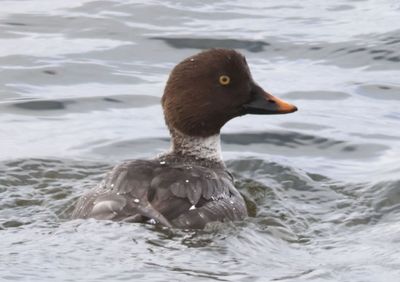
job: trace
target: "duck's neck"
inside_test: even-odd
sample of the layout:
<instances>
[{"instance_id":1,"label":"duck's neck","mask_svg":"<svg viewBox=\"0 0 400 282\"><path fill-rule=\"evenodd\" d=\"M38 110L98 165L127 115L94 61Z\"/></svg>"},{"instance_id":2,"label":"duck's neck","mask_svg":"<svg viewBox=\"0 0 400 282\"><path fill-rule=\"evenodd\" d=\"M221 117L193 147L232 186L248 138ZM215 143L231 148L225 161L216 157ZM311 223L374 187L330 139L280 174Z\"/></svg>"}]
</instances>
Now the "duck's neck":
<instances>
[{"instance_id":1,"label":"duck's neck","mask_svg":"<svg viewBox=\"0 0 400 282\"><path fill-rule=\"evenodd\" d=\"M221 153L220 136L219 134L213 135L207 137L189 136L182 133L176 130L172 129L170 130L171 136L171 144L172 146L170 151L168 154L182 157L186 159L191 159L201 161L208 161L223 164L222 156Z\"/></svg>"}]
</instances>

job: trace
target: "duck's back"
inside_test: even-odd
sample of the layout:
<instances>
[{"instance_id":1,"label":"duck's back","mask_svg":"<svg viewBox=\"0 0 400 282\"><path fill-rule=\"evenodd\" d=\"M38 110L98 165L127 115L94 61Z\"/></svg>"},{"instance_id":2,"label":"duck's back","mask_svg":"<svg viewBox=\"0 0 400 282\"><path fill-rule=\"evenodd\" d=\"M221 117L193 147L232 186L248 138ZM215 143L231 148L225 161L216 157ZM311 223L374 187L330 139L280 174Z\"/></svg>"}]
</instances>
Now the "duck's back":
<instances>
[{"instance_id":1,"label":"duck's back","mask_svg":"<svg viewBox=\"0 0 400 282\"><path fill-rule=\"evenodd\" d=\"M128 161L115 167L98 187L90 191L80 198L73 213L73 218L90 218L128 221L133 222L145 222L152 219L164 225L185 228L202 228L209 222L215 221L236 220L242 219L247 216L244 200L234 186L231 175L222 167L212 168L196 165L192 165L176 162L170 162L161 160L140 160Z\"/></svg>"}]
</instances>

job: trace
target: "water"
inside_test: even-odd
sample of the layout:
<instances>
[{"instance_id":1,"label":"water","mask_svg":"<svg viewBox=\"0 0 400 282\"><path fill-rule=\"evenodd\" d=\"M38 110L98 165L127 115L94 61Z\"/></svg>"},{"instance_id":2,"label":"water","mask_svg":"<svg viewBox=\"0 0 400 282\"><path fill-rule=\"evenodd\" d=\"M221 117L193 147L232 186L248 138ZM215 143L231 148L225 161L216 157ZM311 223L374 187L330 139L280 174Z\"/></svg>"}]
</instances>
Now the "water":
<instances>
[{"instance_id":1,"label":"water","mask_svg":"<svg viewBox=\"0 0 400 282\"><path fill-rule=\"evenodd\" d=\"M275 1L215 1L204 4L197 1L71 1L2 1L0 15L0 263L0 280L5 281L119 281L123 280L168 281L332 281L400 281L400 133L399 129L400 75L400 5L396 0L336 1L285 1L283 5ZM152 156L168 148L168 136L158 102L170 69L181 59L202 49L215 46L236 48L246 55L256 81L274 94L296 104L300 110L295 114L280 116L245 116L232 121L224 127L222 136L224 157L248 203L250 216L246 221L232 224L214 224L202 231L169 230L150 225L74 220L68 220L72 205L79 195L99 182L106 171L121 160Z\"/></svg>"}]
</instances>

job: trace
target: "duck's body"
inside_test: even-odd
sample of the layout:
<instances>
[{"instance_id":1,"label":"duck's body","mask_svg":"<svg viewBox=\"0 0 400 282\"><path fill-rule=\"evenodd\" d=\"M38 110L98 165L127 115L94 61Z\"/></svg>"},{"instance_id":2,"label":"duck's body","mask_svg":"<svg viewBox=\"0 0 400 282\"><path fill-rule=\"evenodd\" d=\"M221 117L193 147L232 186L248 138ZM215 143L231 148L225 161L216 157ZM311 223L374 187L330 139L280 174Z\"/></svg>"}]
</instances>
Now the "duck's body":
<instances>
[{"instance_id":1,"label":"duck's body","mask_svg":"<svg viewBox=\"0 0 400 282\"><path fill-rule=\"evenodd\" d=\"M276 98L262 90L253 80L244 57L233 50L221 49L213 49L198 54L183 61L174 68L168 81L162 101L166 122L171 132L172 142L171 151L151 160L136 160L128 161L116 166L99 186L80 198L73 213L73 218L91 218L139 222L154 221L169 227L190 228L203 228L208 222L240 220L248 216L244 200L235 187L231 174L227 171L221 156L219 132L222 126L232 118L246 114L266 114L287 113L295 111L296 107Z\"/></svg>"},{"instance_id":2,"label":"duck's body","mask_svg":"<svg viewBox=\"0 0 400 282\"><path fill-rule=\"evenodd\" d=\"M72 217L116 220L122 220L132 222L145 222L152 219L166 226L184 228L203 228L208 222L243 219L247 216L247 212L244 200L234 185L232 175L227 171L223 162L219 160L219 136L212 136L203 141L210 146L204 149L198 143L185 142L185 150L189 150L192 154L186 154L176 150L158 157L152 160L137 160L127 161L117 166L108 174L103 182L95 189L80 198Z\"/></svg>"}]
</instances>

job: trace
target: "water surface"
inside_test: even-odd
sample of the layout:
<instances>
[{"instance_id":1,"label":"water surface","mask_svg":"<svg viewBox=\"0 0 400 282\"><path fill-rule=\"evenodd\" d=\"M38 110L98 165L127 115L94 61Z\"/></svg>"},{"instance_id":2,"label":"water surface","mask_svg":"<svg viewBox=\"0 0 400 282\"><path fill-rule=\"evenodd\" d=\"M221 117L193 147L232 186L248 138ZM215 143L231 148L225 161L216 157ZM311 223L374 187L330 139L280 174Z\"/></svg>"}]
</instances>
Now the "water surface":
<instances>
[{"instance_id":1,"label":"water surface","mask_svg":"<svg viewBox=\"0 0 400 282\"><path fill-rule=\"evenodd\" d=\"M400 5L394 0L372 1L285 1L284 5L273 1L215 1L208 3L193 1L84 1L28 1L3 1L0 13L0 223L0 279L4 281L140 281L358 281L398 281L400 276L400 130L400 50ZM72 204L83 192L97 184L108 170L122 160L154 156L168 148L169 141L159 102L169 71L180 60L203 49L212 47L235 48L246 55L256 81L270 92L295 104L301 109L294 114L281 116L245 116L229 122L221 133L224 158L248 204L250 216L245 222L211 225L201 231L168 230L158 226L89 220L69 220Z\"/></svg>"}]
</instances>

